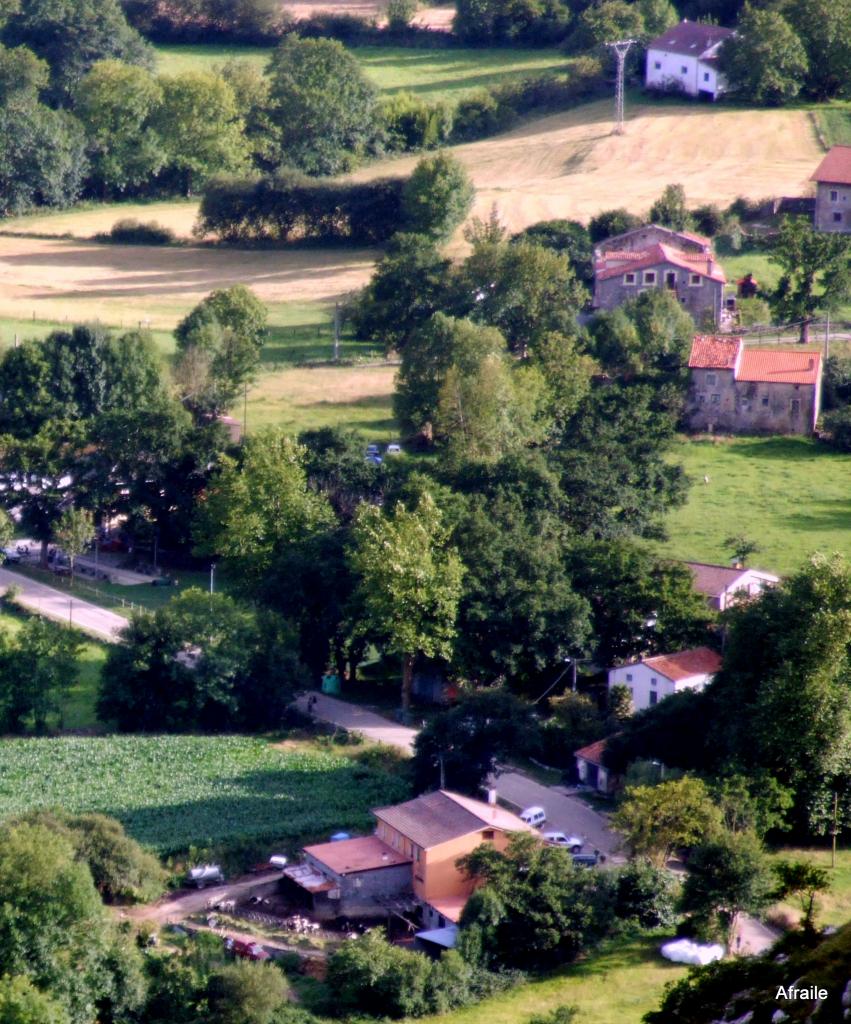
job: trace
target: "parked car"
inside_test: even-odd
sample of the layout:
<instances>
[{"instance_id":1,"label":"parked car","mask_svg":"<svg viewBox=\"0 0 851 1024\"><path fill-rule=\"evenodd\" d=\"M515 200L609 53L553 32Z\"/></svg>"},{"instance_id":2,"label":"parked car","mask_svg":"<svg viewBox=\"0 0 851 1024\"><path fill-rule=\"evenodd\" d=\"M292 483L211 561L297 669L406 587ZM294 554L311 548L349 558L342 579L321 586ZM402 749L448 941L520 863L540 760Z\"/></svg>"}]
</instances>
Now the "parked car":
<instances>
[{"instance_id":1,"label":"parked car","mask_svg":"<svg viewBox=\"0 0 851 1024\"><path fill-rule=\"evenodd\" d=\"M2 563L7 564L20 564L22 560L22 555L16 551L9 549L5 549L2 553Z\"/></svg>"},{"instance_id":2,"label":"parked car","mask_svg":"<svg viewBox=\"0 0 851 1024\"><path fill-rule=\"evenodd\" d=\"M546 812L544 808L540 806L532 806L522 810L519 816L525 823L535 828L539 828L546 822Z\"/></svg>"},{"instance_id":3,"label":"parked car","mask_svg":"<svg viewBox=\"0 0 851 1024\"><path fill-rule=\"evenodd\" d=\"M270 955L257 941L252 941L233 939L232 951L236 956L253 961L264 961L270 959Z\"/></svg>"},{"instance_id":4,"label":"parked car","mask_svg":"<svg viewBox=\"0 0 851 1024\"><path fill-rule=\"evenodd\" d=\"M584 844L583 838L575 835L567 835L563 832L551 831L543 833L543 839L547 845L560 847L568 849L572 853L579 854Z\"/></svg>"},{"instance_id":5,"label":"parked car","mask_svg":"<svg viewBox=\"0 0 851 1024\"><path fill-rule=\"evenodd\" d=\"M572 858L575 866L582 867L594 867L600 862L600 855L596 852L588 854L575 853Z\"/></svg>"},{"instance_id":6,"label":"parked car","mask_svg":"<svg viewBox=\"0 0 851 1024\"><path fill-rule=\"evenodd\" d=\"M378 444L374 443L370 443L366 449L366 456L377 456L380 454L380 450Z\"/></svg>"},{"instance_id":7,"label":"parked car","mask_svg":"<svg viewBox=\"0 0 851 1024\"><path fill-rule=\"evenodd\" d=\"M387 445L386 452L387 455L394 455L401 454L402 450L401 445L397 443L391 443Z\"/></svg>"},{"instance_id":8,"label":"parked car","mask_svg":"<svg viewBox=\"0 0 851 1024\"><path fill-rule=\"evenodd\" d=\"M277 854L270 856L269 863L271 867L277 870L281 870L287 866L288 858L284 855Z\"/></svg>"},{"instance_id":9,"label":"parked car","mask_svg":"<svg viewBox=\"0 0 851 1024\"><path fill-rule=\"evenodd\" d=\"M208 885L216 885L225 883L225 876L220 866L213 864L207 864L191 868L188 874L187 879L188 884L192 885L201 890Z\"/></svg>"}]
</instances>

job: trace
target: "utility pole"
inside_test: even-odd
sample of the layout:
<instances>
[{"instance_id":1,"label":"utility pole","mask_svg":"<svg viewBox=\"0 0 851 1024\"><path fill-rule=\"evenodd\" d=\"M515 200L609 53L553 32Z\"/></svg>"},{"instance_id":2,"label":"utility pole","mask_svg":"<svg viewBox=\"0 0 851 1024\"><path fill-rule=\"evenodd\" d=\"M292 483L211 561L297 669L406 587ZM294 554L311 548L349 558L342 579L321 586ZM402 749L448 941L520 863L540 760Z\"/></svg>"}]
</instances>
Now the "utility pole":
<instances>
[{"instance_id":1,"label":"utility pole","mask_svg":"<svg viewBox=\"0 0 851 1024\"><path fill-rule=\"evenodd\" d=\"M333 359L335 363L339 361L340 329L340 306L339 301L335 302L334 321L333 327L334 331L334 346Z\"/></svg>"},{"instance_id":2,"label":"utility pole","mask_svg":"<svg viewBox=\"0 0 851 1024\"><path fill-rule=\"evenodd\" d=\"M615 101L615 134L620 135L624 134L624 94L625 60L630 47L636 42L632 39L611 42L606 44L615 54L617 62L617 67Z\"/></svg>"},{"instance_id":3,"label":"utility pole","mask_svg":"<svg viewBox=\"0 0 851 1024\"><path fill-rule=\"evenodd\" d=\"M209 590L211 597L214 593L214 587L215 567L215 563L211 563L210 570L210 588Z\"/></svg>"}]
</instances>

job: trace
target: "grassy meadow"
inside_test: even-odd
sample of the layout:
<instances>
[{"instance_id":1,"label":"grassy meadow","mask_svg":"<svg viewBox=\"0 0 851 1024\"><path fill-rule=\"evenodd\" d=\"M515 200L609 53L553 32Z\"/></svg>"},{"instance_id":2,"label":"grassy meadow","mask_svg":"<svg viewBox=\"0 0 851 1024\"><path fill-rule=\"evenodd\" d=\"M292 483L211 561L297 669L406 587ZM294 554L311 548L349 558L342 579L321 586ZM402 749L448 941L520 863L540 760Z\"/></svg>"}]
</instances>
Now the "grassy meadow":
<instances>
[{"instance_id":1,"label":"grassy meadow","mask_svg":"<svg viewBox=\"0 0 851 1024\"><path fill-rule=\"evenodd\" d=\"M577 1006L577 1024L640 1024L645 1013L658 1007L665 985L684 976L688 969L661 959L657 947L664 941L662 936L644 936L610 941L586 959L548 976L518 986L502 994L446 1015L424 1018L422 1024L515 1024L566 1005Z\"/></svg>"},{"instance_id":2,"label":"grassy meadow","mask_svg":"<svg viewBox=\"0 0 851 1024\"><path fill-rule=\"evenodd\" d=\"M831 885L829 892L819 895L817 901L817 921L824 926L840 926L851 920L851 849L841 848L837 850L836 867L831 869L831 853L829 848L823 847L814 848L782 848L771 855L773 859L794 861L801 860L812 863L828 871ZM792 902L777 905L773 910L796 920L801 912L800 904Z\"/></svg>"},{"instance_id":3,"label":"grassy meadow","mask_svg":"<svg viewBox=\"0 0 851 1024\"><path fill-rule=\"evenodd\" d=\"M485 49L452 47L420 49L400 47L364 46L351 49L368 77L383 93L409 91L429 100L456 99L477 89L541 75L566 68L570 60L557 49ZM271 48L200 44L196 45L160 45L156 46L158 71L170 74L219 66L231 60L246 60L263 70L272 52Z\"/></svg>"},{"instance_id":4,"label":"grassy meadow","mask_svg":"<svg viewBox=\"0 0 851 1024\"><path fill-rule=\"evenodd\" d=\"M840 551L851 558L851 502L848 483L851 478L851 454L837 452L810 439L793 437L726 437L713 440L682 439L675 452L692 481L686 505L670 513L667 522L669 539L660 549L674 558L712 562L727 562L732 555L723 541L732 535L744 535L760 544L760 551L750 559L753 564L781 574L793 571L813 551Z\"/></svg>"}]
</instances>

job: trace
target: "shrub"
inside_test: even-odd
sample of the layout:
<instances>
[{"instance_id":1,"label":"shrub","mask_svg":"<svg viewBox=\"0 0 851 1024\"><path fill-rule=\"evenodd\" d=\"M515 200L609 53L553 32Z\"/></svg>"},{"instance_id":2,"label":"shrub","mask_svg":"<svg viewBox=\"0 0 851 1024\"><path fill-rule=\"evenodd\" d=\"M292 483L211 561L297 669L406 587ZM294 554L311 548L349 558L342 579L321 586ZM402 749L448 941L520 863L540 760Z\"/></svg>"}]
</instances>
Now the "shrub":
<instances>
[{"instance_id":1,"label":"shrub","mask_svg":"<svg viewBox=\"0 0 851 1024\"><path fill-rule=\"evenodd\" d=\"M409 92L400 92L384 98L381 102L380 115L384 122L387 148L393 151L411 151L423 149L432 149L448 141L453 127L453 108L448 104L440 102L431 104Z\"/></svg>"},{"instance_id":2,"label":"shrub","mask_svg":"<svg viewBox=\"0 0 851 1024\"><path fill-rule=\"evenodd\" d=\"M507 129L515 121L516 116L510 108L500 106L492 93L482 90L461 100L456 108L451 141L456 142L472 141L486 137Z\"/></svg>"},{"instance_id":3,"label":"shrub","mask_svg":"<svg viewBox=\"0 0 851 1024\"><path fill-rule=\"evenodd\" d=\"M601 212L589 221L588 230L591 242L595 244L608 238L633 229L641 225L641 219L623 208L619 208Z\"/></svg>"},{"instance_id":4,"label":"shrub","mask_svg":"<svg viewBox=\"0 0 851 1024\"><path fill-rule=\"evenodd\" d=\"M108 234L100 234L95 236L97 241L134 245L163 245L174 244L176 236L172 230L154 221L142 222L135 218L124 218L115 222Z\"/></svg>"},{"instance_id":5,"label":"shrub","mask_svg":"<svg viewBox=\"0 0 851 1024\"><path fill-rule=\"evenodd\" d=\"M765 299L758 297L738 299L739 322L741 326L770 325L772 321L770 306Z\"/></svg>"},{"instance_id":6,"label":"shrub","mask_svg":"<svg viewBox=\"0 0 851 1024\"><path fill-rule=\"evenodd\" d=\"M614 911L618 921L634 923L644 928L670 927L676 919L675 900L675 883L667 871L639 861L634 861L616 875L614 894Z\"/></svg>"},{"instance_id":7,"label":"shrub","mask_svg":"<svg viewBox=\"0 0 851 1024\"><path fill-rule=\"evenodd\" d=\"M826 414L824 418L824 426L829 435L829 442L835 447L844 451L851 451L851 407L846 407Z\"/></svg>"},{"instance_id":8,"label":"shrub","mask_svg":"<svg viewBox=\"0 0 851 1024\"><path fill-rule=\"evenodd\" d=\"M465 219L472 207L475 191L465 167L449 153L440 153L420 160L409 179L405 183L402 196L402 214L406 230L432 238L437 241L446 241Z\"/></svg>"},{"instance_id":9,"label":"shrub","mask_svg":"<svg viewBox=\"0 0 851 1024\"><path fill-rule=\"evenodd\" d=\"M725 213L715 204L705 204L694 209L691 213L695 228L700 233L712 237L718 234L722 229L725 223Z\"/></svg>"}]
</instances>

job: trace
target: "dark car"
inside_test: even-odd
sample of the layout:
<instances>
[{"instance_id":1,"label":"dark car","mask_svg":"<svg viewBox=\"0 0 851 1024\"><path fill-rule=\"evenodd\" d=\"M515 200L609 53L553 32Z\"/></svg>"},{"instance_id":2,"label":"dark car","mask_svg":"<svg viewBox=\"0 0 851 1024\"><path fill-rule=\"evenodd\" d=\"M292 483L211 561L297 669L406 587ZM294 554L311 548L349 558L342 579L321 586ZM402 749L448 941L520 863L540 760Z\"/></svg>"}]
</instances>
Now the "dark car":
<instances>
[{"instance_id":1,"label":"dark car","mask_svg":"<svg viewBox=\"0 0 851 1024\"><path fill-rule=\"evenodd\" d=\"M589 854L577 853L572 855L573 864L580 867L594 867L599 863L600 859L599 854L595 852Z\"/></svg>"}]
</instances>

